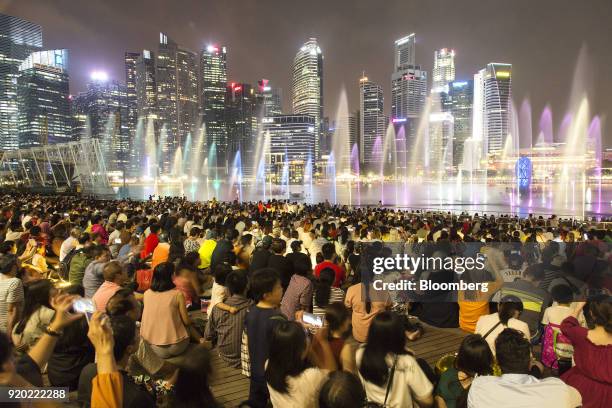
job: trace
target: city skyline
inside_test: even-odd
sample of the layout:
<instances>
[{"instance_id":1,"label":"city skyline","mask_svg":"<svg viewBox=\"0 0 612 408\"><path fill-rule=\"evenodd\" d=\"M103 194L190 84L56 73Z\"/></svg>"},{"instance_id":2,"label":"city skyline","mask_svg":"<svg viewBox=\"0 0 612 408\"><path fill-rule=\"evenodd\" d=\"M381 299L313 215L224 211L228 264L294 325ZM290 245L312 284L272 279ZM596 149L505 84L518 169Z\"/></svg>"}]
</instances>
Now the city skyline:
<instances>
[{"instance_id":1,"label":"city skyline","mask_svg":"<svg viewBox=\"0 0 612 408\"><path fill-rule=\"evenodd\" d=\"M542 2L536 7L507 6L502 13L486 12L478 2L463 2L459 5L438 1L418 5L393 3L379 11L371 2L351 2L349 15L339 13L345 9L335 3L326 7L312 3L312 10L320 10L322 15L310 22L280 2L270 2L259 8L245 2L238 4L203 3L187 2L175 10L168 2L159 2L149 11L132 2L119 6L111 1L89 7L89 13L76 2L60 1L51 4L32 1L27 3L7 2L2 12L24 18L42 26L45 39L44 49L67 48L71 54L71 94L83 91L90 71L97 69L107 70L112 78L125 82L123 53L145 49L155 50L159 32L165 32L181 45L195 53L211 42L228 46L228 80L254 84L258 78L268 78L286 93L290 88L292 59L300 45L311 36L316 37L325 56L325 76L324 85L325 115L334 118L342 85L346 89L351 110L359 106L358 81L364 69L373 81L382 85L386 99L391 95L389 76L393 69L393 41L412 32L417 32L416 62L428 71L432 71L435 49L446 47L456 50L456 80L470 80L476 71L492 61L513 63L513 100L518 107L526 96L530 97L535 122L547 102L552 106L554 124L556 129L569 104L575 66L582 45L587 44L589 58L585 65L592 67L591 82L587 86L593 113L605 116L612 110L612 85L605 78L602 67L610 65L610 54L605 47L605 39L610 37L610 25L594 23L612 8L603 1L591 10L564 10L560 2ZM604 123L604 146L610 146L609 121ZM350 39L337 35L340 28L352 27ZM402 19L395 15L413 7L413 16ZM283 98L284 112L290 112L290 100ZM246 13L253 17L247 21L240 17ZM275 41L262 41L264 33ZM100 18L91 19L91 13L97 13ZM69 35L79 29L80 36ZM385 104L385 113L389 112L390 104ZM270 19L278 24L265 23ZM238 20L242 24L228 24ZM284 12L284 19L277 19Z\"/></svg>"}]
</instances>

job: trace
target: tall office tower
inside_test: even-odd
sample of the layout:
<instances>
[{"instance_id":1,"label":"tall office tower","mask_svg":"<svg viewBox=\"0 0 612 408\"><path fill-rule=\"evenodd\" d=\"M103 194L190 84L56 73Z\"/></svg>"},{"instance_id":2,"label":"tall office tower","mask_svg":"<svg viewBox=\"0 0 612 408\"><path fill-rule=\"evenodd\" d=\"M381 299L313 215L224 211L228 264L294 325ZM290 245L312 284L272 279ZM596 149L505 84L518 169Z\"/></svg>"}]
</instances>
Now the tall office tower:
<instances>
[{"instance_id":1,"label":"tall office tower","mask_svg":"<svg viewBox=\"0 0 612 408\"><path fill-rule=\"evenodd\" d=\"M270 156L267 160L271 175L272 181L280 184L285 181L283 175L287 174L289 184L301 184L304 180L304 175L308 173L305 166L309 161L314 164L316 129L316 119L309 115L279 115L271 117L263 118L264 132L269 132L270 138Z\"/></svg>"},{"instance_id":2,"label":"tall office tower","mask_svg":"<svg viewBox=\"0 0 612 408\"><path fill-rule=\"evenodd\" d=\"M244 177L251 177L254 164L254 158L256 154L256 142L257 118L255 114L255 94L250 84L238 83L231 82L227 87L225 104L226 108L225 118L227 122L228 152L229 166L238 165L235 153L240 152L240 162L242 169L242 173Z\"/></svg>"},{"instance_id":3,"label":"tall office tower","mask_svg":"<svg viewBox=\"0 0 612 408\"><path fill-rule=\"evenodd\" d=\"M124 57L126 80L126 90L127 112L128 112L127 119L129 128L130 140L132 143L135 138L138 119L137 101L136 80L136 65L141 54L136 52L125 52Z\"/></svg>"},{"instance_id":4,"label":"tall office tower","mask_svg":"<svg viewBox=\"0 0 612 408\"><path fill-rule=\"evenodd\" d=\"M19 145L18 133L17 78L19 74L19 68L23 61L33 52L41 50L43 44L41 26L16 17L0 14L0 150L16 149Z\"/></svg>"},{"instance_id":5,"label":"tall office tower","mask_svg":"<svg viewBox=\"0 0 612 408\"><path fill-rule=\"evenodd\" d=\"M474 92L474 84L472 79L468 81L460 81L452 82L449 87L449 98L451 102L451 113L454 119L453 152L453 166L458 169L463 161L463 153L465 141L472 136L472 112Z\"/></svg>"},{"instance_id":6,"label":"tall office tower","mask_svg":"<svg viewBox=\"0 0 612 408\"><path fill-rule=\"evenodd\" d=\"M319 138L319 148L320 156L329 156L331 152L332 148L333 137L335 132L335 121L331 120L328 116L323 117L321 126L322 128L321 134Z\"/></svg>"},{"instance_id":7,"label":"tall office tower","mask_svg":"<svg viewBox=\"0 0 612 408\"><path fill-rule=\"evenodd\" d=\"M155 57L154 53L148 50L143 50L142 54L136 59L135 83L137 107L136 112L139 120L156 120L158 117L157 89L155 73Z\"/></svg>"},{"instance_id":8,"label":"tall office tower","mask_svg":"<svg viewBox=\"0 0 612 408\"><path fill-rule=\"evenodd\" d=\"M473 135L473 139L481 142L483 154L489 154L502 152L509 130L511 107L511 87L512 65L501 63L490 63L474 75Z\"/></svg>"},{"instance_id":9,"label":"tall office tower","mask_svg":"<svg viewBox=\"0 0 612 408\"><path fill-rule=\"evenodd\" d=\"M197 85L196 54L182 48L165 34L160 32L159 47L156 63L156 71L157 93L160 125L166 132L165 140L167 144L160 147L163 153L162 160L162 167L164 172L169 172L176 152L180 146L184 149L188 134L192 134L196 123L198 102Z\"/></svg>"},{"instance_id":10,"label":"tall office tower","mask_svg":"<svg viewBox=\"0 0 612 408\"><path fill-rule=\"evenodd\" d=\"M416 41L415 32L409 35L395 41L395 47L394 66L395 72L407 66L412 66L416 65L415 52L416 54Z\"/></svg>"},{"instance_id":11,"label":"tall office tower","mask_svg":"<svg viewBox=\"0 0 612 408\"><path fill-rule=\"evenodd\" d=\"M365 75L359 80L360 98L360 139L359 143L360 153L360 161L368 170L379 164L376 159L373 153L373 148L377 137L384 138L385 128L386 123L383 111L384 106L383 91L382 86L370 81Z\"/></svg>"},{"instance_id":12,"label":"tall office tower","mask_svg":"<svg viewBox=\"0 0 612 408\"><path fill-rule=\"evenodd\" d=\"M257 113L263 117L267 117L282 114L282 90L279 88L273 88L270 84L268 79L262 79L257 82L256 94L257 104Z\"/></svg>"},{"instance_id":13,"label":"tall office tower","mask_svg":"<svg viewBox=\"0 0 612 408\"><path fill-rule=\"evenodd\" d=\"M74 111L76 118L77 126L82 126L85 130L85 134L81 135L81 139L91 137L99 140L105 155L106 166L109 171L127 171L130 157L129 152L130 145L129 140L129 131L127 97L126 87L113 80L109 80L107 75L102 72L94 72L87 86L87 91L81 93L73 99ZM80 123L85 118L85 125Z\"/></svg>"},{"instance_id":14,"label":"tall office tower","mask_svg":"<svg viewBox=\"0 0 612 408\"><path fill-rule=\"evenodd\" d=\"M451 82L455 80L455 66L454 62L455 50L443 48L435 51L434 58L434 67L432 73L432 92L445 87Z\"/></svg>"},{"instance_id":15,"label":"tall office tower","mask_svg":"<svg viewBox=\"0 0 612 408\"><path fill-rule=\"evenodd\" d=\"M311 38L302 46L295 56L293 66L292 95L293 113L296 115L309 115L315 118L315 160L320 158L320 140L323 134L322 120L323 116L323 56L320 48L315 38Z\"/></svg>"},{"instance_id":16,"label":"tall office tower","mask_svg":"<svg viewBox=\"0 0 612 408\"><path fill-rule=\"evenodd\" d=\"M72 140L72 121L70 107L68 65L68 51L64 49L33 52L20 66L17 84L19 147L29 147L54 143L68 142Z\"/></svg>"},{"instance_id":17,"label":"tall office tower","mask_svg":"<svg viewBox=\"0 0 612 408\"><path fill-rule=\"evenodd\" d=\"M200 109L206 131L206 152L210 149L214 143L216 148L217 170L218 175L227 170L227 162L228 158L227 151L228 146L227 133L227 128L225 118L225 98L227 82L227 65L226 46L221 46L210 45L200 53ZM200 157L206 157L203 153Z\"/></svg>"}]
</instances>

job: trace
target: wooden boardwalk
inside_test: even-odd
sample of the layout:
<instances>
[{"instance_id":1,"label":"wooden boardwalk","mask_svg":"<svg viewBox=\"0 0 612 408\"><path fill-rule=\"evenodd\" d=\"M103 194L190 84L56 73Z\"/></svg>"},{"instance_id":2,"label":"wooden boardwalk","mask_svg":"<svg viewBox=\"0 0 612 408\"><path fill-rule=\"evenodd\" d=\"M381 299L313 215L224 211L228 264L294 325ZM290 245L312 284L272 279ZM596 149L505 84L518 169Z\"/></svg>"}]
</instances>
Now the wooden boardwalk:
<instances>
[{"instance_id":1,"label":"wooden boardwalk","mask_svg":"<svg viewBox=\"0 0 612 408\"><path fill-rule=\"evenodd\" d=\"M228 367L218 355L215 349L213 355L214 379L212 383L213 394L217 399L221 403L227 408L232 408L237 407L240 402L248 399L249 383L249 379L241 374L241 370ZM440 329L424 325L426 330L425 334L421 339L409 343L410 348L415 352L416 356L425 359L432 367L439 358L448 353L452 353L457 351L462 340L466 333L458 329Z\"/></svg>"}]
</instances>

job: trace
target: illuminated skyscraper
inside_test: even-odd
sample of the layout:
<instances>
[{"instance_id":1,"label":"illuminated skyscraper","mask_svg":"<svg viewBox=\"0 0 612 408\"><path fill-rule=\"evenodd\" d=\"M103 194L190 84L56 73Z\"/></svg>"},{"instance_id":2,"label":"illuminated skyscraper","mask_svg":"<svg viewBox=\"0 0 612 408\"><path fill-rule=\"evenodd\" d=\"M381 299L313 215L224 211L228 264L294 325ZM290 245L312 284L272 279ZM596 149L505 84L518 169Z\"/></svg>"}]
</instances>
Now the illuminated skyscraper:
<instances>
[{"instance_id":1,"label":"illuminated skyscraper","mask_svg":"<svg viewBox=\"0 0 612 408\"><path fill-rule=\"evenodd\" d=\"M136 110L138 118L146 122L150 120L156 120L158 116L157 91L157 87L155 73L155 57L154 53L148 50L144 50L136 60L135 67L135 84L137 109Z\"/></svg>"},{"instance_id":2,"label":"illuminated skyscraper","mask_svg":"<svg viewBox=\"0 0 612 408\"><path fill-rule=\"evenodd\" d=\"M504 146L509 130L511 106L511 87L512 65L501 63L490 63L474 75L473 140L481 141L483 154L500 153Z\"/></svg>"},{"instance_id":3,"label":"illuminated skyscraper","mask_svg":"<svg viewBox=\"0 0 612 408\"><path fill-rule=\"evenodd\" d=\"M441 89L447 87L449 83L455 80L455 68L454 61L455 51L443 48L435 51L434 60L434 66L432 74L432 92L441 92Z\"/></svg>"},{"instance_id":4,"label":"illuminated skyscraper","mask_svg":"<svg viewBox=\"0 0 612 408\"><path fill-rule=\"evenodd\" d=\"M134 52L125 52L124 57L126 80L126 95L128 118L128 124L130 137L130 141L133 141L135 137L138 119L137 110L136 74L136 67L137 61L141 54Z\"/></svg>"},{"instance_id":5,"label":"illuminated skyscraper","mask_svg":"<svg viewBox=\"0 0 612 408\"><path fill-rule=\"evenodd\" d=\"M198 102L197 89L196 55L191 52L180 47L164 33L160 33L159 49L156 64L156 72L157 92L160 126L165 126L167 134L166 138L167 144L161 147L163 154L162 160L163 164L162 168L165 172L169 172L176 150L180 147L185 148L185 144L188 134L192 133L196 123Z\"/></svg>"},{"instance_id":6,"label":"illuminated skyscraper","mask_svg":"<svg viewBox=\"0 0 612 408\"><path fill-rule=\"evenodd\" d=\"M19 147L29 147L54 143L68 142L72 139L71 132L72 119L70 110L68 64L68 51L64 49L33 52L20 66L17 84Z\"/></svg>"},{"instance_id":7,"label":"illuminated skyscraper","mask_svg":"<svg viewBox=\"0 0 612 408\"><path fill-rule=\"evenodd\" d=\"M401 141L397 143L398 166L400 173L407 171L405 167L410 157L413 157L412 151L415 147L418 128L425 106L427 95L428 80L426 71L421 69L420 65L415 64L415 33L395 41L395 70L391 77L391 114L398 136L403 128L405 132L405 150L403 150ZM424 152L415 155L415 157L421 157L426 153Z\"/></svg>"},{"instance_id":8,"label":"illuminated skyscraper","mask_svg":"<svg viewBox=\"0 0 612 408\"><path fill-rule=\"evenodd\" d=\"M15 149L19 146L18 133L17 79L20 65L31 53L41 49L43 44L41 26L16 17L0 14L0 150Z\"/></svg>"},{"instance_id":9,"label":"illuminated skyscraper","mask_svg":"<svg viewBox=\"0 0 612 408\"><path fill-rule=\"evenodd\" d=\"M451 112L454 119L453 150L453 165L456 169L462 163L463 157L463 150L465 141L472 136L472 121L473 111L472 113L474 91L473 80L461 81L452 82L449 87L449 95L451 103Z\"/></svg>"},{"instance_id":10,"label":"illuminated skyscraper","mask_svg":"<svg viewBox=\"0 0 612 408\"><path fill-rule=\"evenodd\" d=\"M377 165L373 149L377 137L383 138L386 126L386 120L383 112L384 104L382 86L370 81L365 75L359 80L360 98L360 121L359 125L360 131L360 139L359 143L360 153L360 161L368 168Z\"/></svg>"},{"instance_id":11,"label":"illuminated skyscraper","mask_svg":"<svg viewBox=\"0 0 612 408\"><path fill-rule=\"evenodd\" d=\"M257 100L258 112L262 117L267 117L282 114L282 93L281 89L272 87L268 79L262 79L257 82L256 96Z\"/></svg>"},{"instance_id":12,"label":"illuminated skyscraper","mask_svg":"<svg viewBox=\"0 0 612 408\"><path fill-rule=\"evenodd\" d=\"M200 54L200 107L206 131L206 143L207 151L215 144L217 153L216 157L217 161L217 166L222 168L217 172L227 170L228 151L227 128L225 118L225 101L227 82L227 68L226 47L222 46L209 45L206 49L202 50Z\"/></svg>"},{"instance_id":13,"label":"illuminated skyscraper","mask_svg":"<svg viewBox=\"0 0 612 408\"><path fill-rule=\"evenodd\" d=\"M294 58L293 69L292 92L293 113L296 115L311 115L315 120L315 158L320 158L320 140L322 133L323 103L323 56L320 48L317 42L316 38L311 38L302 46Z\"/></svg>"},{"instance_id":14,"label":"illuminated skyscraper","mask_svg":"<svg viewBox=\"0 0 612 408\"><path fill-rule=\"evenodd\" d=\"M84 126L85 132L80 138L94 137L100 141L105 157L107 169L113 171L117 170L126 171L130 159L129 150L129 131L127 97L126 87L113 80L109 80L106 74L101 72L94 72L87 86L87 91L81 93L73 99L74 108L73 110L78 119L83 118L87 121Z\"/></svg>"},{"instance_id":15,"label":"illuminated skyscraper","mask_svg":"<svg viewBox=\"0 0 612 408\"><path fill-rule=\"evenodd\" d=\"M256 146L256 139L257 119L255 115L255 94L250 84L236 83L232 82L227 87L225 107L226 105L226 111L225 116L227 123L229 160L230 167L236 159L236 153L240 151L240 163L242 167L242 174L246 177L251 177L253 168Z\"/></svg>"}]
</instances>

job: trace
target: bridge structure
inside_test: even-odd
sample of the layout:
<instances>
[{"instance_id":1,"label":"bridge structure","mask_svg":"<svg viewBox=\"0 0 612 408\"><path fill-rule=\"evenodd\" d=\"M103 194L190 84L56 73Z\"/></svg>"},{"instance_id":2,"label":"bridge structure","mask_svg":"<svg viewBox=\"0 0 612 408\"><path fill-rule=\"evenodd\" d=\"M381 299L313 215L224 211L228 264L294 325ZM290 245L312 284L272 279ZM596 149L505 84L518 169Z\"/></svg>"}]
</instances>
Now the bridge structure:
<instances>
[{"instance_id":1,"label":"bridge structure","mask_svg":"<svg viewBox=\"0 0 612 408\"><path fill-rule=\"evenodd\" d=\"M85 194L103 197L111 197L115 195L109 180L103 154L100 143L97 139L89 138L66 143L50 144L0 152L0 186L43 191L77 191Z\"/></svg>"}]
</instances>

